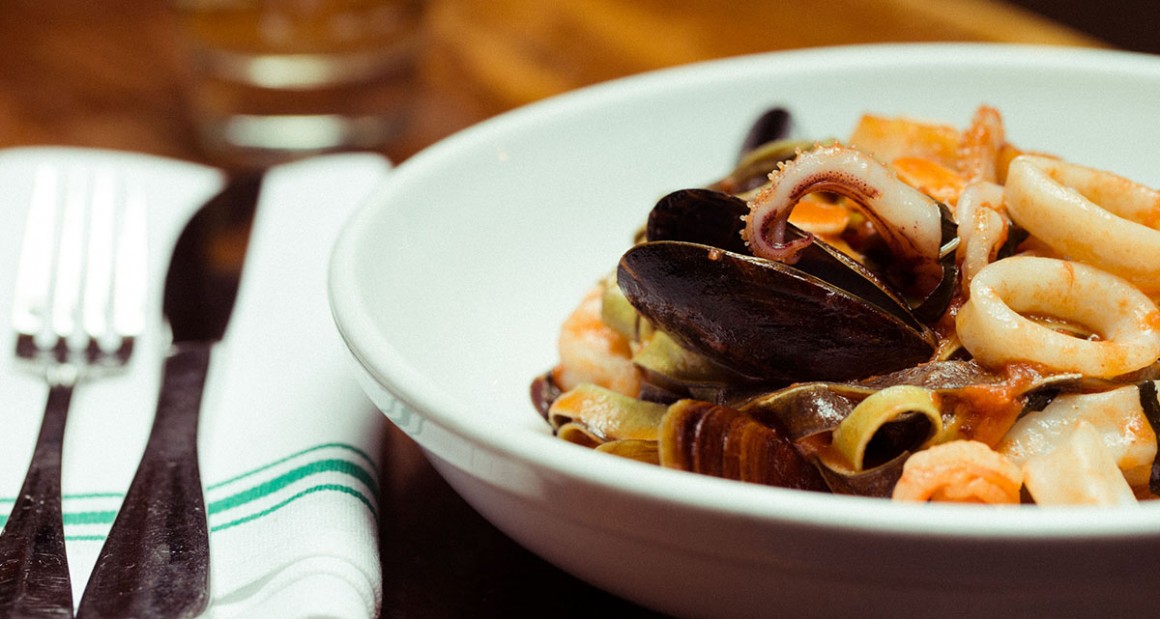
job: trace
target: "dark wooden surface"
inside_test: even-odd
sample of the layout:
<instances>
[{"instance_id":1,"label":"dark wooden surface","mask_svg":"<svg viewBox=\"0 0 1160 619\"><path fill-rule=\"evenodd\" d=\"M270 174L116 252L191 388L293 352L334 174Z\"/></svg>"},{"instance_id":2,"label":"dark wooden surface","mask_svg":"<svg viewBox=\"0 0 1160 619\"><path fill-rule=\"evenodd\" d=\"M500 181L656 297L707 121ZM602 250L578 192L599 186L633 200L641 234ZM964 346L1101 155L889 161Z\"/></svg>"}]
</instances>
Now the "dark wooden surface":
<instances>
[{"instance_id":1,"label":"dark wooden surface","mask_svg":"<svg viewBox=\"0 0 1160 619\"><path fill-rule=\"evenodd\" d=\"M1001 2L986 0L836 0L828 3L743 0L727 3L690 0L581 0L552 4L537 0L433 0L425 22L427 36L416 73L408 79L410 95L401 132L381 151L397 162L471 124L524 103L606 79L697 60L776 49L861 42L945 40L1012 41L1091 46L1110 45L1155 52L1154 20L1136 20L1137 39L1126 39L1123 27L1085 28L1079 2L1019 2L1051 13L1057 22ZM0 147L51 144L131 150L227 167L234 164L212 159L198 145L183 102L187 74L176 25L163 2L132 0L7 0L0 18ZM384 618L507 617L519 613L565 617L609 614L643 617L652 614L582 583L527 552L481 518L440 479L411 440L390 427L384 458L382 522ZM1061 14L1059 5L1074 6L1072 13Z\"/></svg>"}]
</instances>

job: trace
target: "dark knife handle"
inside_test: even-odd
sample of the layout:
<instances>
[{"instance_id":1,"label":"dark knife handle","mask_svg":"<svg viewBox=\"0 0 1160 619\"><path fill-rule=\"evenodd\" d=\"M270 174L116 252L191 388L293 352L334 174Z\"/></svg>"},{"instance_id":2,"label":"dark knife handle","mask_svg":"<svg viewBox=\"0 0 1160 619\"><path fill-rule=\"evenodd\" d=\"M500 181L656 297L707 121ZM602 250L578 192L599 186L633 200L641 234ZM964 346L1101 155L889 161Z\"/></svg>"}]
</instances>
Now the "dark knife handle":
<instances>
[{"instance_id":1,"label":"dark knife handle","mask_svg":"<svg viewBox=\"0 0 1160 619\"><path fill-rule=\"evenodd\" d=\"M83 594L76 617L85 619L138 617L161 619L193 617L204 611L209 599L209 566L207 517L199 470L197 448L198 419L212 343L187 343L176 346L165 361L157 411L145 452Z\"/></svg>"}]
</instances>

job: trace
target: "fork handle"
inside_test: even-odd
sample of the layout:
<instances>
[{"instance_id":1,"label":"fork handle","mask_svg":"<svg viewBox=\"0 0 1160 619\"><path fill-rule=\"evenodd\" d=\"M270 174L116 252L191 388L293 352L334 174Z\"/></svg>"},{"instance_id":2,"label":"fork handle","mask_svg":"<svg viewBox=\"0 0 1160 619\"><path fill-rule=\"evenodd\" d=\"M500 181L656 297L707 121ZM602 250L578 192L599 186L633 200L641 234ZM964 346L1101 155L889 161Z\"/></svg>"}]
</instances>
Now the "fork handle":
<instances>
[{"instance_id":1,"label":"fork handle","mask_svg":"<svg viewBox=\"0 0 1160 619\"><path fill-rule=\"evenodd\" d=\"M71 383L51 385L36 446L18 498L0 535L0 617L38 617L69 618L73 616L72 592L65 548L61 501L61 465L64 431L73 388Z\"/></svg>"},{"instance_id":2,"label":"fork handle","mask_svg":"<svg viewBox=\"0 0 1160 619\"><path fill-rule=\"evenodd\" d=\"M207 518L198 464L197 443L198 416L213 343L180 344L171 351L164 364L161 389L155 418L142 460L95 565L78 608L78 618L148 617L158 619L193 617L201 613L208 601L208 575L209 567Z\"/></svg>"}]
</instances>

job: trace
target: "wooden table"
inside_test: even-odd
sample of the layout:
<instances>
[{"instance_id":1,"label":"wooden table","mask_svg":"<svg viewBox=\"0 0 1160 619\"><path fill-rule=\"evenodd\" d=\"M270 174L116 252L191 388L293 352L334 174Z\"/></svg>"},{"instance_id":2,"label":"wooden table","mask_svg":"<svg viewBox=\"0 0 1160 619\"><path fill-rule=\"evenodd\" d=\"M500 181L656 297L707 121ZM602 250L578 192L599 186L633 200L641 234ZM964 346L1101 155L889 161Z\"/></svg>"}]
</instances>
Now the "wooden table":
<instances>
[{"instance_id":1,"label":"wooden table","mask_svg":"<svg viewBox=\"0 0 1160 619\"><path fill-rule=\"evenodd\" d=\"M545 3L541 0L432 0L426 17L427 38L411 90L404 129L382 152L396 162L473 123L525 103L594 82L676 64L759 51L846 43L935 40L1010 41L1089 46L1102 45L1098 40L1008 5L988 0L845 0L815 1L577 0ZM200 150L184 108L185 69L175 23L162 2L135 0L8 0L0 20L0 147L53 144L130 150L229 167ZM407 437L391 426L383 453L382 514L384 617L506 617L519 612L565 617L617 611L628 617L651 614L578 581L527 552L482 519L442 481Z\"/></svg>"}]
</instances>

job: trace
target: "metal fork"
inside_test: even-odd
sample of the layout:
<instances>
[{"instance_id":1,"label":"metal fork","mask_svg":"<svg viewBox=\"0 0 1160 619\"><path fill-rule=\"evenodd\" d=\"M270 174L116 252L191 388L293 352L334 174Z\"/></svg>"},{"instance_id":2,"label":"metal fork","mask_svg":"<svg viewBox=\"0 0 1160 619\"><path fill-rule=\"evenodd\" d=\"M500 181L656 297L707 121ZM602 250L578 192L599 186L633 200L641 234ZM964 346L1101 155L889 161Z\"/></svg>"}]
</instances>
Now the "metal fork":
<instances>
[{"instance_id":1,"label":"metal fork","mask_svg":"<svg viewBox=\"0 0 1160 619\"><path fill-rule=\"evenodd\" d=\"M89 169L78 167L63 169L45 165L36 171L17 278L12 324L17 334L16 355L22 366L43 376L49 387L45 412L33 456L18 498L0 536L0 617L73 617L73 605L62 519L61 494L61 463L65 424L74 387L80 382L124 369L145 321L146 242L145 209L139 186L123 181L113 168Z\"/></svg>"}]
</instances>

